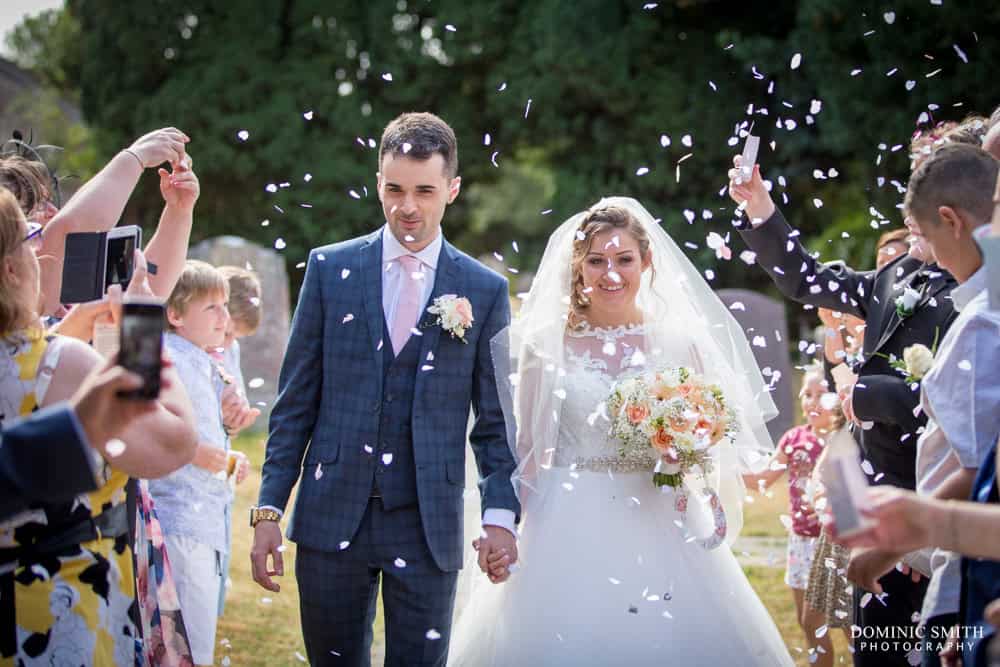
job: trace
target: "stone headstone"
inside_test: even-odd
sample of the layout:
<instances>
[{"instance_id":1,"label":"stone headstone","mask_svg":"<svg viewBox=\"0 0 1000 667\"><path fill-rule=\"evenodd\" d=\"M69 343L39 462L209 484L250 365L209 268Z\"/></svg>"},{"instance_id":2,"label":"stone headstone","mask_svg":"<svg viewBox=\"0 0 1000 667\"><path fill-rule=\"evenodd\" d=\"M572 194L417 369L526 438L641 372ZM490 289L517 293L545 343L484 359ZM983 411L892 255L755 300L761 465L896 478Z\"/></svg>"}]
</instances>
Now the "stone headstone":
<instances>
[{"instance_id":1,"label":"stone headstone","mask_svg":"<svg viewBox=\"0 0 1000 667\"><path fill-rule=\"evenodd\" d=\"M268 417L277 393L277 382L288 339L290 326L290 304L289 283L284 258L273 250L234 236L224 236L207 239L190 248L188 257L205 261L215 266L232 265L250 269L256 273L261 282L263 315L257 333L240 340L242 372L247 385L248 398L251 405L263 411L254 425L254 430L266 430Z\"/></svg>"},{"instance_id":2,"label":"stone headstone","mask_svg":"<svg viewBox=\"0 0 1000 667\"><path fill-rule=\"evenodd\" d=\"M765 382L773 385L772 398L779 411L779 415L768 423L768 430L775 442L794 424L793 378L791 361L788 350L788 330L784 304L757 292L740 289L721 289L716 292L746 333L747 340L751 342L751 349L764 375ZM772 383L775 371L780 373L779 379Z\"/></svg>"}]
</instances>

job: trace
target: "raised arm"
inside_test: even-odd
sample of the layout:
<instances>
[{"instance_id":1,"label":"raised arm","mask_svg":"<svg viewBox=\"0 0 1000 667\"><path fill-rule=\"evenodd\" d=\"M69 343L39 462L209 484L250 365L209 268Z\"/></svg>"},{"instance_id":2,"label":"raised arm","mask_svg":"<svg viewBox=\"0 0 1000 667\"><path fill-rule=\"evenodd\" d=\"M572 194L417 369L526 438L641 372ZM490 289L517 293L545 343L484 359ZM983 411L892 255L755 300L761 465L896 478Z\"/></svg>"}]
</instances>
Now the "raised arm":
<instances>
[{"instance_id":1,"label":"raised arm","mask_svg":"<svg viewBox=\"0 0 1000 667\"><path fill-rule=\"evenodd\" d=\"M44 298L43 313L53 313L57 310L62 276L65 240L69 232L104 231L113 228L120 218L126 204L144 170L166 162L179 162L183 157L188 137L174 128L166 128L149 133L138 139L127 149L120 152L97 174L80 188L70 201L47 223L39 256L42 269L41 281Z\"/></svg>"},{"instance_id":2,"label":"raised arm","mask_svg":"<svg viewBox=\"0 0 1000 667\"><path fill-rule=\"evenodd\" d=\"M770 276L780 291L787 297L798 302L849 313L864 319L869 309L875 272L870 271L858 272L841 263L823 263L816 260L801 243L798 232L792 229L782 214L775 206L765 186L759 167L755 165L750 180L738 181L738 168L730 172L729 195L739 204L750 219L750 225L739 230L746 244L756 255L756 261Z\"/></svg>"},{"instance_id":3,"label":"raised arm","mask_svg":"<svg viewBox=\"0 0 1000 667\"><path fill-rule=\"evenodd\" d=\"M172 165L172 172L159 167L160 190L165 203L157 228L146 247L145 253L148 261L157 266L157 273L149 275L149 282L153 292L163 298L169 297L184 268L193 221L193 209L200 193L199 181L193 169L190 156L186 156L179 162Z\"/></svg>"},{"instance_id":4,"label":"raised arm","mask_svg":"<svg viewBox=\"0 0 1000 667\"><path fill-rule=\"evenodd\" d=\"M286 353L279 376L278 395L272 410L269 425L270 430L262 472L259 505L270 506L283 511L291 491L298 478L306 447L311 439L319 411L324 366L322 351L324 318L320 263L314 250L310 255L292 324Z\"/></svg>"}]
</instances>

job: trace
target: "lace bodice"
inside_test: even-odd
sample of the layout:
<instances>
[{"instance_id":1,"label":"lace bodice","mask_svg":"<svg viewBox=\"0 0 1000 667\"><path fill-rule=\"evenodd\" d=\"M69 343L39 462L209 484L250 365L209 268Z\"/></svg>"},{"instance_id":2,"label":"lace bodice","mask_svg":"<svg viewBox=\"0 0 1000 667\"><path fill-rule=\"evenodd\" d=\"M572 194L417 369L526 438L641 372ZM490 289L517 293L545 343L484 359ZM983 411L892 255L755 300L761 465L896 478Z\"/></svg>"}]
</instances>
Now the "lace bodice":
<instances>
[{"instance_id":1,"label":"lace bodice","mask_svg":"<svg viewBox=\"0 0 1000 667\"><path fill-rule=\"evenodd\" d=\"M643 325L621 326L609 329L592 327L584 325L566 333L564 345L566 375L564 385L567 394L562 404L558 439L553 464L559 467L600 459L608 459L608 467L621 467L612 465L619 457L614 441L608 435L609 423L604 402L608 398L613 381L624 372L634 370L645 362L645 331Z\"/></svg>"}]
</instances>

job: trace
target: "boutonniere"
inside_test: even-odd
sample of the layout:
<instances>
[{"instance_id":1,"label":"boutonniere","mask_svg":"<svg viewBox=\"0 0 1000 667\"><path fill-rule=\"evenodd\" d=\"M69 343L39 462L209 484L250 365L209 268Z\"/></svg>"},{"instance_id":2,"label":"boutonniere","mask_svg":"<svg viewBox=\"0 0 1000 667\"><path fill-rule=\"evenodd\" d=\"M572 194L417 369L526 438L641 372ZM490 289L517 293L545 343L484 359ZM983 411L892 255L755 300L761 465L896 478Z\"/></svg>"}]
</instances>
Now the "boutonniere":
<instances>
[{"instance_id":1,"label":"boutonniere","mask_svg":"<svg viewBox=\"0 0 1000 667\"><path fill-rule=\"evenodd\" d=\"M456 338L467 344L465 333L472 325L474 321L473 313L471 304L467 298L451 294L452 295L443 295L435 299L432 305L427 309L429 313L437 316L436 324Z\"/></svg>"},{"instance_id":2,"label":"boutonniere","mask_svg":"<svg viewBox=\"0 0 1000 667\"><path fill-rule=\"evenodd\" d=\"M921 301L923 295L922 292L909 286L907 286L899 297L896 298L895 305L897 315L902 319L912 316L918 303Z\"/></svg>"},{"instance_id":3,"label":"boutonniere","mask_svg":"<svg viewBox=\"0 0 1000 667\"><path fill-rule=\"evenodd\" d=\"M936 328L935 335L931 348L919 343L904 348L901 360L893 355L886 357L891 367L904 376L905 381L909 384L918 383L932 368L938 342L939 328Z\"/></svg>"}]
</instances>

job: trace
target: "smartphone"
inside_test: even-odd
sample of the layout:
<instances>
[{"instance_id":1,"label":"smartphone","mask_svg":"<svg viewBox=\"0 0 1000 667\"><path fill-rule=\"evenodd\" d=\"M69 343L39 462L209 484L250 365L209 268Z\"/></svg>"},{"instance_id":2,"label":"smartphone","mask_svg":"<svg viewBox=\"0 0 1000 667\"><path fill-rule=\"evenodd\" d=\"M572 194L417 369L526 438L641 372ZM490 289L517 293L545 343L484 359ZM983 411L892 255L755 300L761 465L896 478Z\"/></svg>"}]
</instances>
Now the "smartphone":
<instances>
[{"instance_id":1,"label":"smartphone","mask_svg":"<svg viewBox=\"0 0 1000 667\"><path fill-rule=\"evenodd\" d=\"M123 398L137 400L152 400L158 398L160 391L160 377L162 369L162 346L166 319L164 306L160 302L149 299L130 298L124 301L122 314L119 349L119 364L143 378L143 386L136 390L119 394Z\"/></svg>"},{"instance_id":2,"label":"smartphone","mask_svg":"<svg viewBox=\"0 0 1000 667\"><path fill-rule=\"evenodd\" d=\"M744 180L748 180L752 177L754 164L756 164L760 140L761 139L757 136L748 133L741 158L740 167L741 175Z\"/></svg>"},{"instance_id":3,"label":"smartphone","mask_svg":"<svg viewBox=\"0 0 1000 667\"><path fill-rule=\"evenodd\" d=\"M141 228L134 225L112 228L107 234L103 286L105 293L112 284L119 284L124 291L131 280L134 270L134 264L135 250L141 247Z\"/></svg>"},{"instance_id":4,"label":"smartphone","mask_svg":"<svg viewBox=\"0 0 1000 667\"><path fill-rule=\"evenodd\" d=\"M133 275L135 250L141 247L141 228L133 224L114 228L106 232L83 232L71 233L66 236L60 301L65 304L80 303L102 299L110 285L119 284L125 290Z\"/></svg>"},{"instance_id":5,"label":"smartphone","mask_svg":"<svg viewBox=\"0 0 1000 667\"><path fill-rule=\"evenodd\" d=\"M871 525L871 521L862 514L862 510L869 508L868 491L868 483L859 462L859 451L855 440L846 426L830 436L826 446L829 452L821 474L822 482L826 490L826 497L834 518L838 537L847 537L864 530Z\"/></svg>"}]
</instances>

